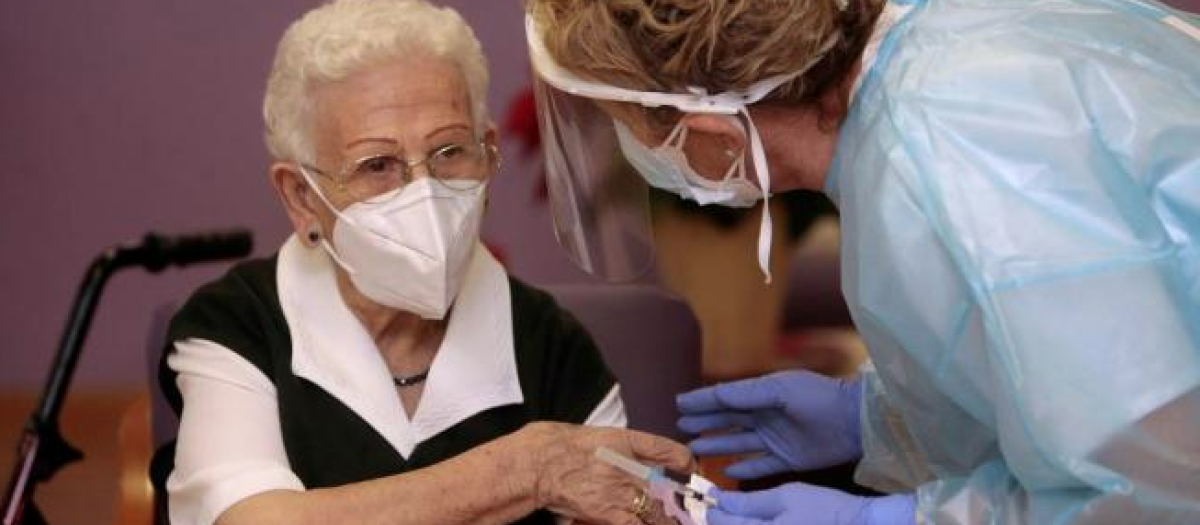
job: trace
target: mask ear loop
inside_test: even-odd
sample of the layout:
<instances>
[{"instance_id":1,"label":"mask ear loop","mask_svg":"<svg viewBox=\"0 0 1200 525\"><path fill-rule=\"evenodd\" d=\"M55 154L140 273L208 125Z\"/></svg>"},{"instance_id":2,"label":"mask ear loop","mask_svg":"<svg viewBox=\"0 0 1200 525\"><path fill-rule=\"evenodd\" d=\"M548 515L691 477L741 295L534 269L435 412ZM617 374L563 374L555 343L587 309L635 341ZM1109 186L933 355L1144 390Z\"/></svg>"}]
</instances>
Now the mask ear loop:
<instances>
[{"instance_id":1,"label":"mask ear loop","mask_svg":"<svg viewBox=\"0 0 1200 525\"><path fill-rule=\"evenodd\" d=\"M743 179L747 179L745 169L745 148L741 152L735 155L732 151L726 150L732 161L730 166L722 179L721 184L724 185L735 178ZM747 137L746 128L737 117L733 115L729 116L730 121L735 123L744 136L742 137Z\"/></svg>"},{"instance_id":2,"label":"mask ear loop","mask_svg":"<svg viewBox=\"0 0 1200 525\"><path fill-rule=\"evenodd\" d=\"M349 274L354 274L358 272L348 263L338 256L338 255L326 238L323 235L320 240L320 244L326 253L340 266Z\"/></svg>"},{"instance_id":3,"label":"mask ear loop","mask_svg":"<svg viewBox=\"0 0 1200 525\"><path fill-rule=\"evenodd\" d=\"M708 189L723 190L728 182L737 176L737 178L746 179L744 154L744 150L741 154L736 156L729 152L731 163L719 181L713 181L709 183L714 185ZM659 147L675 149L682 152L688 133L688 128L682 118ZM729 118L736 123L738 128L745 134L745 126L735 117L730 114ZM686 154L681 155L686 159Z\"/></svg>"},{"instance_id":4,"label":"mask ear loop","mask_svg":"<svg viewBox=\"0 0 1200 525\"><path fill-rule=\"evenodd\" d=\"M325 196L306 169L302 164L298 164L299 170L302 176L308 184L318 196L319 199L341 220L354 224L354 221L340 213ZM349 274L353 274L357 273L354 268L338 256L331 244L327 240L328 236L322 235L320 238L319 243L330 257Z\"/></svg>"},{"instance_id":5,"label":"mask ear loop","mask_svg":"<svg viewBox=\"0 0 1200 525\"><path fill-rule=\"evenodd\" d=\"M687 134L688 133L687 126L682 117L660 146L661 147L667 147L681 149L686 142Z\"/></svg>"},{"instance_id":6,"label":"mask ear loop","mask_svg":"<svg viewBox=\"0 0 1200 525\"><path fill-rule=\"evenodd\" d=\"M735 179L747 179L745 167L745 163L744 152L742 155L738 155L733 159L731 164L724 176L721 182L722 186Z\"/></svg>"},{"instance_id":7,"label":"mask ear loop","mask_svg":"<svg viewBox=\"0 0 1200 525\"><path fill-rule=\"evenodd\" d=\"M303 164L297 164L300 173L306 182L326 207L340 219L351 223L355 222L351 219L343 215L328 199Z\"/></svg>"}]
</instances>

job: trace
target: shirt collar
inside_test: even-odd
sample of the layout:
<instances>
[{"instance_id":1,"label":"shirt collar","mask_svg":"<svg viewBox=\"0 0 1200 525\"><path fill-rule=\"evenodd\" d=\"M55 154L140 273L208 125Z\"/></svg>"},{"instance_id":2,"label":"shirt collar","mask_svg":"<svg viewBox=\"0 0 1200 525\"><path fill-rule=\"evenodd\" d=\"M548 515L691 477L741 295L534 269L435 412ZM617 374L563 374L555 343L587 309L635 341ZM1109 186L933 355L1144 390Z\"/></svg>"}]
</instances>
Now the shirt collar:
<instances>
[{"instance_id":1,"label":"shirt collar","mask_svg":"<svg viewBox=\"0 0 1200 525\"><path fill-rule=\"evenodd\" d=\"M304 247L293 234L280 250L277 275L280 303L292 337L292 372L318 385L365 420L403 456L408 458L418 444L470 417L491 408L524 402L516 366L509 284L503 268L480 243L475 247L463 284L451 312L444 339L433 360L419 405L411 420L404 411L385 361L367 331L344 303L337 288L333 263L323 250Z\"/></svg>"}]
</instances>

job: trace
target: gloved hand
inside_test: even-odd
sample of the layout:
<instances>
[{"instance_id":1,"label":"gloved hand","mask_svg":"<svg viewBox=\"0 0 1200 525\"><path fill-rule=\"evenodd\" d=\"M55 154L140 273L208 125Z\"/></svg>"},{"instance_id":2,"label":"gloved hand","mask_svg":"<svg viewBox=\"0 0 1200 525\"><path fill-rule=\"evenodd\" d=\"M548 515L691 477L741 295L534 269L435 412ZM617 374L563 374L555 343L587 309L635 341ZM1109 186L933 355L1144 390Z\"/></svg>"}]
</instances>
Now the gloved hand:
<instances>
[{"instance_id":1,"label":"gloved hand","mask_svg":"<svg viewBox=\"0 0 1200 525\"><path fill-rule=\"evenodd\" d=\"M700 389L680 395L676 401L682 416L677 425L685 432L698 433L730 428L728 433L698 438L688 445L698 456L741 454L758 454L730 465L724 472L733 479L752 479L791 470L800 471L826 467L858 459L862 454L859 420L862 385L857 376L849 381L830 378L806 371L789 371Z\"/></svg>"},{"instance_id":2,"label":"gloved hand","mask_svg":"<svg viewBox=\"0 0 1200 525\"><path fill-rule=\"evenodd\" d=\"M718 505L709 509L706 517L709 525L740 525L763 524L788 525L915 525L915 498L910 494L900 494L881 497L862 497L831 489L799 483L790 483L759 492L740 492L712 490L708 493L718 499Z\"/></svg>"}]
</instances>

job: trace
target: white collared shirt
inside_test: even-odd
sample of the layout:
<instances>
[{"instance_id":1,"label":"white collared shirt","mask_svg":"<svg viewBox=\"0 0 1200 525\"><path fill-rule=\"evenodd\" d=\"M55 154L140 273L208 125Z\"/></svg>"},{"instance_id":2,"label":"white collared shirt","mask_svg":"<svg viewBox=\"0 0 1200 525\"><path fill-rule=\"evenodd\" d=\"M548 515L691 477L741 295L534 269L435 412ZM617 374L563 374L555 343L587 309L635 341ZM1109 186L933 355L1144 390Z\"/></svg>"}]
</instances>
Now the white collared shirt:
<instances>
[{"instance_id":1,"label":"white collared shirt","mask_svg":"<svg viewBox=\"0 0 1200 525\"><path fill-rule=\"evenodd\" d=\"M347 406L379 433L404 457L409 457L416 446L471 416L492 408L524 402L516 366L509 283L504 270L482 245L476 247L441 345L435 354L420 402L411 419L402 406L387 365L369 334L341 299L332 262L323 251L306 248L293 235L280 250L276 273L280 302L292 339L292 373L314 383ZM178 373L177 384L185 401L177 441L175 466L168 480L171 521L176 524L211 524L226 509L242 499L269 490L305 490L301 481L290 469L280 429L275 387L263 372L235 352L210 340L188 339L175 343L176 352L168 358L168 365ZM584 423L595 426L626 426L626 417L616 384Z\"/></svg>"}]
</instances>

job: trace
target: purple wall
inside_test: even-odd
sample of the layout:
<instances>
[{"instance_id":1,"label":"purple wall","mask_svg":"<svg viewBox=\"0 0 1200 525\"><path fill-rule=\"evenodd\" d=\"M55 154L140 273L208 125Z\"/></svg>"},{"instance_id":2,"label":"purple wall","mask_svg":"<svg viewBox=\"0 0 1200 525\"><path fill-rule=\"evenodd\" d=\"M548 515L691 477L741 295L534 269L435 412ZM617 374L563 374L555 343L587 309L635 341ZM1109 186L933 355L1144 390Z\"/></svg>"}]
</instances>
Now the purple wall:
<instances>
[{"instance_id":1,"label":"purple wall","mask_svg":"<svg viewBox=\"0 0 1200 525\"><path fill-rule=\"evenodd\" d=\"M271 253L289 231L265 177L267 159L260 134L260 103L265 76L275 43L288 22L315 2L248 2L237 0L112 0L104 2L3 2L0 6L0 175L0 287L6 298L0 306L0 389L32 388L41 385L82 271L103 246L138 237L148 229L176 232L238 225L252 228L257 234L257 254ZM222 271L212 266L151 276L133 270L110 281L76 376L76 387L137 387L144 382L143 354L150 310L161 304L184 297L188 291ZM501 142L507 162L494 187L485 237L504 248L513 272L542 283L580 280L554 244L545 208L534 203L534 166L521 160L516 142ZM526 85L528 72L518 0L453 0L476 29L491 60L493 117L502 121L507 104ZM1177 0L1179 7L1200 12L1200 0Z\"/></svg>"}]
</instances>

